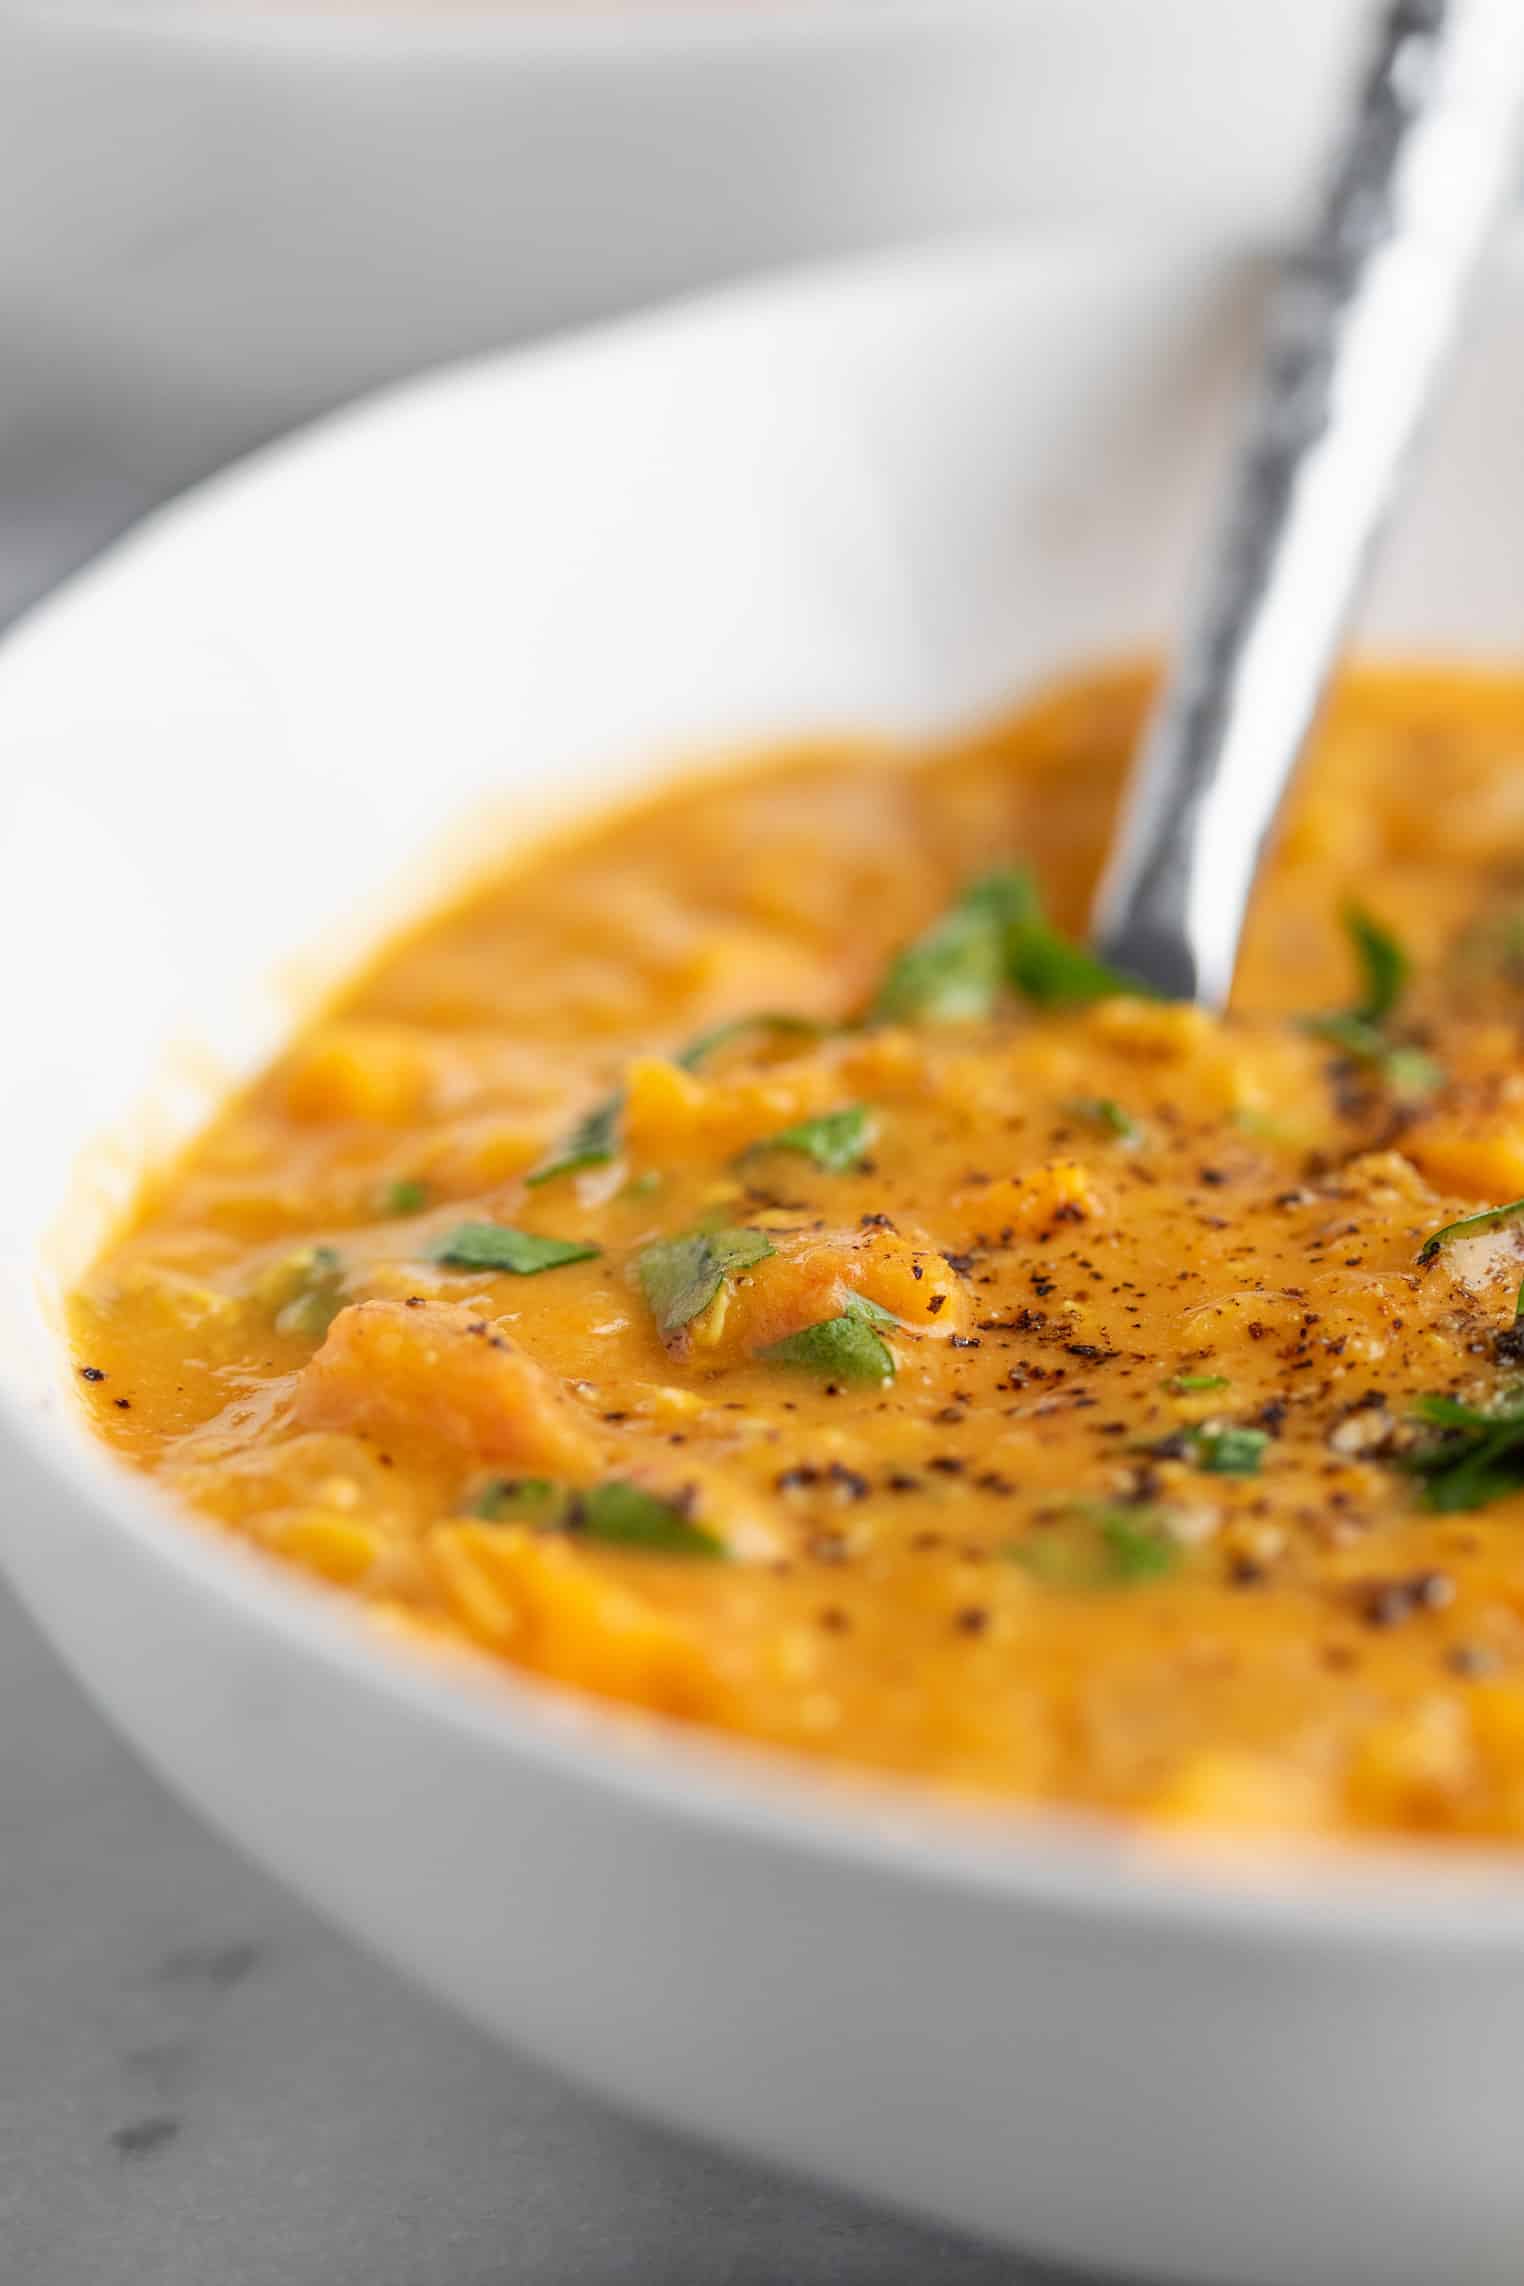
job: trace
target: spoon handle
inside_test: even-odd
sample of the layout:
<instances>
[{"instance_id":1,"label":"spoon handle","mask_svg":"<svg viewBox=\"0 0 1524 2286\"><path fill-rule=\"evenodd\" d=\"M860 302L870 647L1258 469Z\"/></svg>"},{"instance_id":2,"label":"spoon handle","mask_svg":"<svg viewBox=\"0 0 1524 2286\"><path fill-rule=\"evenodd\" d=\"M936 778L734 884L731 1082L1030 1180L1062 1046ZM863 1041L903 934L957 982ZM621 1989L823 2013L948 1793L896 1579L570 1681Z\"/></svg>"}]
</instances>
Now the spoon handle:
<instances>
[{"instance_id":1,"label":"spoon handle","mask_svg":"<svg viewBox=\"0 0 1524 2286\"><path fill-rule=\"evenodd\" d=\"M1103 956L1167 995L1220 1007L1229 996L1240 933L1265 844L1321 699L1410 443L1453 333L1466 284L1510 175L1524 78L1524 0L1401 0L1383 10L1377 47L1338 153L1321 217L1309 243L1289 261L1271 299L1262 366L1196 608L1136 761L1117 841L1097 896L1093 935Z\"/></svg>"}]
</instances>

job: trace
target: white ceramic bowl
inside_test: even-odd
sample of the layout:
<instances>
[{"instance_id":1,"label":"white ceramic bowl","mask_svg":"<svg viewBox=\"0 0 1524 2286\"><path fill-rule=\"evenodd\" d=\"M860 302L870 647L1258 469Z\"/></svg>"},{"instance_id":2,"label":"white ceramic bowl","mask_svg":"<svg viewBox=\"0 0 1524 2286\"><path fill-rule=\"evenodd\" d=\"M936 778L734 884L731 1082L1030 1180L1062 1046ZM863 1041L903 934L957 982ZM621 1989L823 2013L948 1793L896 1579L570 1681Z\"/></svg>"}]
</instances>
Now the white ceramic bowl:
<instances>
[{"instance_id":1,"label":"white ceramic bowl","mask_svg":"<svg viewBox=\"0 0 1524 2286\"><path fill-rule=\"evenodd\" d=\"M779 285L423 383L286 446L170 513L30 622L0 657L0 972L9 982L0 1092L0 1367L8 1485L0 1519L4 1563L45 1629L146 1757L217 1824L341 1923L476 2019L651 2115L928 2215L1098 2266L1234 2286L1516 2286L1524 2240L1524 1867L1414 1855L1221 1869L1041 1820L982 1831L905 1796L856 1794L518 1682L464 1681L376 1643L346 1606L169 1515L86 1439L72 1404L51 1301L146 1142L184 1131L219 1080L267 1051L290 1013L293 956L343 918L306 987L388 907L438 886L428 836L494 794L525 811L589 802L686 748L807 725L940 725L990 706L1042 670L1165 627L1253 293L1243 275L1203 257L994 251L927 257ZM1524 265L1509 264L1374 608L1382 636L1449 647L1516 645L1524 627L1523 518Z\"/></svg>"},{"instance_id":2,"label":"white ceramic bowl","mask_svg":"<svg viewBox=\"0 0 1524 2286\"><path fill-rule=\"evenodd\" d=\"M67 0L0 0L0 329L7 346L0 420L0 526L45 525L71 500L81 529L100 529L290 424L401 373L763 267L969 229L1196 225L1274 235L1315 169L1366 0L791 0Z\"/></svg>"}]
</instances>

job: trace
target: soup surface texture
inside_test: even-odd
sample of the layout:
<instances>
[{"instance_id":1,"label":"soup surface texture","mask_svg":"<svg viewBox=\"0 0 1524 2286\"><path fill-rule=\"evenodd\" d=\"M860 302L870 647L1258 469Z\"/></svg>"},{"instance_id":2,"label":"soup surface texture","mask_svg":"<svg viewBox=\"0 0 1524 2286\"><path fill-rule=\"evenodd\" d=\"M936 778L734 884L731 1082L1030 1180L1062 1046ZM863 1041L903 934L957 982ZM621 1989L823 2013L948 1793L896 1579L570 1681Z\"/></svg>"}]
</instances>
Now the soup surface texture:
<instances>
[{"instance_id":1,"label":"soup surface texture","mask_svg":"<svg viewBox=\"0 0 1524 2286\"><path fill-rule=\"evenodd\" d=\"M1524 679L1408 670L1351 675L1330 712L1256 908L1228 1019L1129 993L1074 943L1149 679L1128 666L1061 685L989 732L918 753L809 748L674 789L544 849L393 948L152 1186L71 1303L81 1393L111 1444L204 1518L361 1599L378 1626L464 1646L586 1690L798 1752L1003 1802L1046 1802L1218 1827L1524 1835L1524 1227L1524 1159Z\"/></svg>"}]
</instances>

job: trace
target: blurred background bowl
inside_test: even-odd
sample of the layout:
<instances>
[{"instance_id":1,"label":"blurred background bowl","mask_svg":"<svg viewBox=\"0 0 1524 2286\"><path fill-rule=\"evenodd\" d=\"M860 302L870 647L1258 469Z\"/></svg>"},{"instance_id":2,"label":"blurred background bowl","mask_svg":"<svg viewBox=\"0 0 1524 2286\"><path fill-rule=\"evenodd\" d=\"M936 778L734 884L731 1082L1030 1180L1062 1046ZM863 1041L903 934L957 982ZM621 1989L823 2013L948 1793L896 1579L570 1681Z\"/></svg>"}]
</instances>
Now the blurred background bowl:
<instances>
[{"instance_id":1,"label":"blurred background bowl","mask_svg":"<svg viewBox=\"0 0 1524 2286\"><path fill-rule=\"evenodd\" d=\"M0 414L0 617L157 499L252 444L364 387L436 360L605 315L723 277L801 259L966 231L1191 233L1264 240L1281 231L1313 164L1359 26L1360 0L807 0L562 0L560 5L428 0L0 0L0 332L8 345Z\"/></svg>"}]
</instances>

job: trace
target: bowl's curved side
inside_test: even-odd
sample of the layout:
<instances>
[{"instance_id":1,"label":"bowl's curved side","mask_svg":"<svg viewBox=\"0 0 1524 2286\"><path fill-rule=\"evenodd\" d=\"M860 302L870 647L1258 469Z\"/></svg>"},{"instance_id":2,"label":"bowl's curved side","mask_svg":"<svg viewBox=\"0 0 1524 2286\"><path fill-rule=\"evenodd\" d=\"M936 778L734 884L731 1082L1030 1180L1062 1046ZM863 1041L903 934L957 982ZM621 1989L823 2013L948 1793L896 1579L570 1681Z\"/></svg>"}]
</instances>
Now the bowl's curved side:
<instances>
[{"instance_id":1,"label":"bowl's curved side","mask_svg":"<svg viewBox=\"0 0 1524 2286\"><path fill-rule=\"evenodd\" d=\"M217 1826L332 1917L471 2017L645 2114L853 2190L1025 2247L1137 2276L1248 2286L1514 2286L1524 2213L1517 2130L1524 2005L1517 1946L1420 1947L1375 1936L1364 1950L1229 1918L1206 1933L1194 1918L1089 1913L992 1883L899 1879L874 1851L818 1848L801 1825L686 1813L661 1790L632 1792L521 1731L435 1720L375 1662L345 1662L270 1624L257 1598L205 1594L192 1567L167 1564L93 1499L60 1500L58 1484L23 1458L6 1507L6 1563L27 1601L76 1671L153 1764Z\"/></svg>"}]
</instances>

